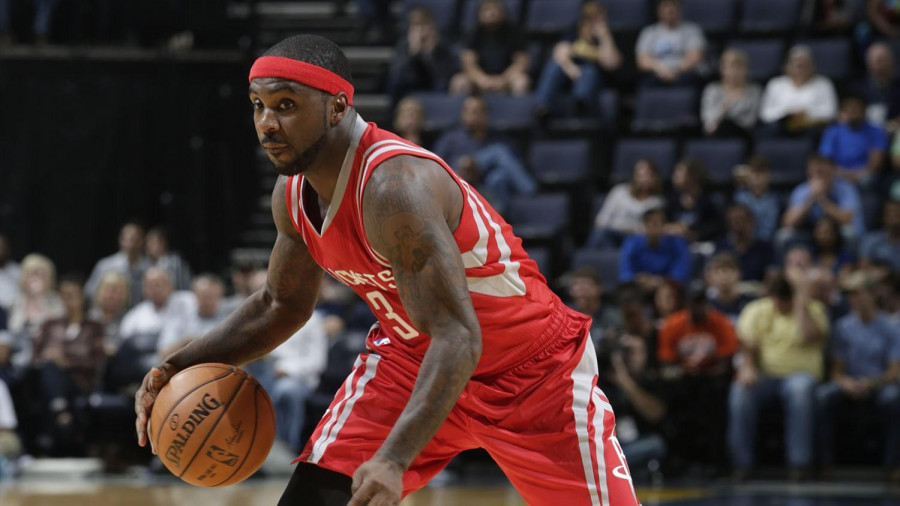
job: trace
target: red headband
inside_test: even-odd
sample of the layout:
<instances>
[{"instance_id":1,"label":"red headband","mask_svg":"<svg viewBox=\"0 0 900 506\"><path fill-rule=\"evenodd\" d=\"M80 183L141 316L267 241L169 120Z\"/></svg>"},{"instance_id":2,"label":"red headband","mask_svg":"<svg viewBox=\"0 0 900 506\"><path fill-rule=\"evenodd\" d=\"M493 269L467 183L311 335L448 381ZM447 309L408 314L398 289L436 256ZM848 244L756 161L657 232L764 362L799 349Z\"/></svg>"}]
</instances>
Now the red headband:
<instances>
[{"instance_id":1,"label":"red headband","mask_svg":"<svg viewBox=\"0 0 900 506\"><path fill-rule=\"evenodd\" d=\"M354 88L349 82L336 74L322 67L288 58L276 56L262 56L255 61L251 68L249 76L250 81L256 78L281 78L294 81L334 95L342 91L348 96L348 105L353 105Z\"/></svg>"}]
</instances>

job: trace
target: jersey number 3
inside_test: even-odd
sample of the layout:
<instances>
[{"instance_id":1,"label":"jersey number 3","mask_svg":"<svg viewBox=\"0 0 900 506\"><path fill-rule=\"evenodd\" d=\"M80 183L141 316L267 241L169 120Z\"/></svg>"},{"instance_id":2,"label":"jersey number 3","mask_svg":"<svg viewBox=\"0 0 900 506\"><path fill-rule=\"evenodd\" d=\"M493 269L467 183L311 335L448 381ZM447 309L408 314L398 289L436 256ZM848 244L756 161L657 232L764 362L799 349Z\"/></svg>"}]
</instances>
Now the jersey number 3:
<instances>
[{"instance_id":1,"label":"jersey number 3","mask_svg":"<svg viewBox=\"0 0 900 506\"><path fill-rule=\"evenodd\" d=\"M396 323L392 328L398 336L404 339L411 339L420 335L420 333L400 316L394 310L390 303L380 291L371 291L366 294L367 298L371 303L375 311L383 313L385 318Z\"/></svg>"}]
</instances>

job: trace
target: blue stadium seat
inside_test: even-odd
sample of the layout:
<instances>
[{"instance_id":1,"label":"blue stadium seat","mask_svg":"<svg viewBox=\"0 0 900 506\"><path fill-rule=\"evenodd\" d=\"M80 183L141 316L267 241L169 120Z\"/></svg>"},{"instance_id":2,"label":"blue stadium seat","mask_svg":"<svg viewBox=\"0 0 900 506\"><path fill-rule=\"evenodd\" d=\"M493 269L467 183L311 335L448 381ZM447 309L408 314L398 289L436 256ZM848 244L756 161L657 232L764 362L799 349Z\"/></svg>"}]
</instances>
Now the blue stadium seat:
<instances>
[{"instance_id":1,"label":"blue stadium seat","mask_svg":"<svg viewBox=\"0 0 900 506\"><path fill-rule=\"evenodd\" d=\"M517 234L524 240L550 240L557 239L567 228L569 221L570 198L568 194L562 193L550 193L533 196L521 196L512 198L506 216L510 224L514 227Z\"/></svg>"},{"instance_id":2,"label":"blue stadium seat","mask_svg":"<svg viewBox=\"0 0 900 506\"><path fill-rule=\"evenodd\" d=\"M733 179L733 168L745 161L746 147L744 141L737 139L693 139L686 142L682 157L697 159L703 163L707 171L711 183L715 185L723 185L730 184Z\"/></svg>"},{"instance_id":3,"label":"blue stadium seat","mask_svg":"<svg viewBox=\"0 0 900 506\"><path fill-rule=\"evenodd\" d=\"M706 33L725 33L734 29L736 23L736 19L738 0L683 0L682 5L684 19L698 24Z\"/></svg>"},{"instance_id":4,"label":"blue stadium seat","mask_svg":"<svg viewBox=\"0 0 900 506\"><path fill-rule=\"evenodd\" d=\"M402 13L401 26L405 31L407 15L412 9L420 7L428 9L432 14L439 29L444 33L453 33L456 27L456 12L457 4L456 0L404 0Z\"/></svg>"},{"instance_id":5,"label":"blue stadium seat","mask_svg":"<svg viewBox=\"0 0 900 506\"><path fill-rule=\"evenodd\" d=\"M478 10L483 0L466 0L463 6L461 17L461 33L468 33L476 27L477 21ZM520 20L521 14L522 0L505 0L507 11L508 19L518 24Z\"/></svg>"},{"instance_id":6,"label":"blue stadium seat","mask_svg":"<svg viewBox=\"0 0 900 506\"><path fill-rule=\"evenodd\" d=\"M605 125L609 127L615 127L618 121L619 105L619 100L616 91L612 89L605 89L599 93L599 116Z\"/></svg>"},{"instance_id":7,"label":"blue stadium seat","mask_svg":"<svg viewBox=\"0 0 900 506\"><path fill-rule=\"evenodd\" d=\"M849 40L844 38L831 38L827 39L816 39L797 42L806 45L811 48L818 73L835 80L844 80L850 77L851 65L851 45Z\"/></svg>"},{"instance_id":8,"label":"blue stadium seat","mask_svg":"<svg viewBox=\"0 0 900 506\"><path fill-rule=\"evenodd\" d=\"M742 40L732 41L728 44L728 48L741 50L748 55L748 75L749 79L764 85L767 80L781 72L786 46L783 39L763 39L761 40Z\"/></svg>"},{"instance_id":9,"label":"blue stadium seat","mask_svg":"<svg viewBox=\"0 0 900 506\"><path fill-rule=\"evenodd\" d=\"M575 251L571 264L571 269L575 270L582 267L591 267L597 272L606 293L611 293L619 285L619 251L614 249L581 248Z\"/></svg>"},{"instance_id":10,"label":"blue stadium seat","mask_svg":"<svg viewBox=\"0 0 900 506\"><path fill-rule=\"evenodd\" d=\"M538 141L531 145L528 161L531 171L540 183L547 184L566 184L587 182L590 178L590 143L586 140L563 140L559 141Z\"/></svg>"},{"instance_id":11,"label":"blue stadium seat","mask_svg":"<svg viewBox=\"0 0 900 506\"><path fill-rule=\"evenodd\" d=\"M740 30L746 33L764 33L787 32L795 30L798 23L801 9L802 0L743 0L741 9Z\"/></svg>"},{"instance_id":12,"label":"blue stadium seat","mask_svg":"<svg viewBox=\"0 0 900 506\"><path fill-rule=\"evenodd\" d=\"M574 30L580 10L581 0L532 0L529 5L525 23L525 28L528 33L544 33L557 34Z\"/></svg>"},{"instance_id":13,"label":"blue stadium seat","mask_svg":"<svg viewBox=\"0 0 900 506\"><path fill-rule=\"evenodd\" d=\"M530 258L536 262L541 273L547 278L551 278L554 274L552 267L552 256L550 248L544 247L532 246L526 249Z\"/></svg>"},{"instance_id":14,"label":"blue stadium seat","mask_svg":"<svg viewBox=\"0 0 900 506\"><path fill-rule=\"evenodd\" d=\"M668 139L623 139L617 143L611 178L611 182L616 183L630 180L635 162L639 159L644 158L650 159L656 165L661 177L666 178L670 175L676 159L677 149L676 141Z\"/></svg>"},{"instance_id":15,"label":"blue stadium seat","mask_svg":"<svg viewBox=\"0 0 900 506\"><path fill-rule=\"evenodd\" d=\"M633 130L644 132L669 132L683 127L696 125L698 121L697 114L697 89L686 87L676 87L674 88L644 88L639 91L636 98L635 115L632 124Z\"/></svg>"},{"instance_id":16,"label":"blue stadium seat","mask_svg":"<svg viewBox=\"0 0 900 506\"><path fill-rule=\"evenodd\" d=\"M652 23L654 18L651 14L652 9L651 4L648 0L605 0L601 3L607 8L607 16L610 29L616 31L636 31Z\"/></svg>"},{"instance_id":17,"label":"blue stadium seat","mask_svg":"<svg viewBox=\"0 0 900 506\"><path fill-rule=\"evenodd\" d=\"M530 128L534 122L534 117L533 112L535 105L535 100L532 96L519 97L500 95L486 95L485 98L490 119L490 128L498 130L524 130Z\"/></svg>"},{"instance_id":18,"label":"blue stadium seat","mask_svg":"<svg viewBox=\"0 0 900 506\"><path fill-rule=\"evenodd\" d=\"M458 124L464 98L463 96L454 95L450 95L443 93L416 93L411 96L421 101L425 110L425 120L424 129L430 131L436 131L445 130Z\"/></svg>"},{"instance_id":19,"label":"blue stadium seat","mask_svg":"<svg viewBox=\"0 0 900 506\"><path fill-rule=\"evenodd\" d=\"M814 149L812 141L807 139L791 139L761 138L756 141L755 153L768 159L771 165L772 179L772 184L783 186L792 186L798 184L806 179L806 173L807 159Z\"/></svg>"}]
</instances>

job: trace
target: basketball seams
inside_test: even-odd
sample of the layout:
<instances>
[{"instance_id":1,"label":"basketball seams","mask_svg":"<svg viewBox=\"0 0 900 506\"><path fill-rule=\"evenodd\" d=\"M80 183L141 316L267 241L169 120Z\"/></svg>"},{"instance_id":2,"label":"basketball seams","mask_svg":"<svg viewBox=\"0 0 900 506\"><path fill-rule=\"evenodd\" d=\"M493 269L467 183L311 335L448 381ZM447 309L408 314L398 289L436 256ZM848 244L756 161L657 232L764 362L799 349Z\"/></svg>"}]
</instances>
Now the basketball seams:
<instances>
[{"instance_id":1,"label":"basketball seams","mask_svg":"<svg viewBox=\"0 0 900 506\"><path fill-rule=\"evenodd\" d=\"M198 446L198 448L188 463L178 476L181 479L190 467L198 455L205 446L209 438L227 412L230 406L243 386L246 382L248 378L247 374L240 370L243 373L241 382L235 390L231 397L224 406L220 415L209 429L203 440ZM236 369L235 371L240 371Z\"/></svg>"},{"instance_id":2,"label":"basketball seams","mask_svg":"<svg viewBox=\"0 0 900 506\"><path fill-rule=\"evenodd\" d=\"M177 408L181 401L199 389L209 384L224 378L238 371L232 366L228 366L226 373L222 375L209 380L195 387L183 395L174 402L166 415L161 420L160 426L155 441L158 442L165 425L164 421L167 420L172 413ZM202 365L198 366L193 366L180 372L182 372L196 368L208 368L223 369L220 367L212 367L208 365ZM152 418L152 410L151 412L151 420Z\"/></svg>"},{"instance_id":3,"label":"basketball seams","mask_svg":"<svg viewBox=\"0 0 900 506\"><path fill-rule=\"evenodd\" d=\"M210 486L215 487L220 486L230 480L240 471L251 455L253 447L256 441L256 436L259 423L259 408L258 397L260 386L258 384L253 385L255 390L254 395L254 417L255 415L253 431L250 443L239 466L226 478L220 482ZM224 417L228 412L223 412Z\"/></svg>"}]
</instances>

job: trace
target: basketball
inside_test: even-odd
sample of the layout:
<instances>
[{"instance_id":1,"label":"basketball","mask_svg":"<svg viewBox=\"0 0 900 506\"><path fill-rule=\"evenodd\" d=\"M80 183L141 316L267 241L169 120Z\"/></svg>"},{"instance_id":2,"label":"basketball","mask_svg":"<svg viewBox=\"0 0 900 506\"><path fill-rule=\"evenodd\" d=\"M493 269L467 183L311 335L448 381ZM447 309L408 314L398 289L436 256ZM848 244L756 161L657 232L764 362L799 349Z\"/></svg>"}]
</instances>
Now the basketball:
<instances>
[{"instance_id":1,"label":"basketball","mask_svg":"<svg viewBox=\"0 0 900 506\"><path fill-rule=\"evenodd\" d=\"M203 487L219 487L241 482L258 470L267 457L275 437L275 415L271 401L262 386L251 376L242 370L226 364L206 363L187 368L174 376L161 390L154 404L148 427L148 435L161 461L176 476L186 482Z\"/></svg>"}]
</instances>

